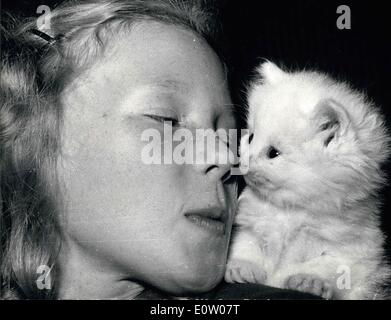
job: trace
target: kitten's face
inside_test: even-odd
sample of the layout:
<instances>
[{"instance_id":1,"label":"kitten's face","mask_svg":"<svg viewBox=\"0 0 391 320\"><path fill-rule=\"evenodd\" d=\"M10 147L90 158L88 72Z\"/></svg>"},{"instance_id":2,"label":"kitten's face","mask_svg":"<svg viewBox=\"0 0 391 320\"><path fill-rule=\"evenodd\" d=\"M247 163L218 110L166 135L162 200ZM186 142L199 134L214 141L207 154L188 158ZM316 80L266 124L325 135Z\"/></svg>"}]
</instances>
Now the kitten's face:
<instances>
[{"instance_id":1,"label":"kitten's face","mask_svg":"<svg viewBox=\"0 0 391 320\"><path fill-rule=\"evenodd\" d=\"M365 191L365 181L361 181L363 156L358 147L356 135L349 116L345 108L338 100L338 95L333 94L322 76L318 74L300 73L287 74L271 63L266 63L261 66L262 83L253 85L249 95L249 110L248 125L251 135L242 138L241 156L249 156L249 170L245 177L248 185L260 195L280 206L313 204L326 205L332 203L338 205L348 197L359 198Z\"/></svg>"}]
</instances>

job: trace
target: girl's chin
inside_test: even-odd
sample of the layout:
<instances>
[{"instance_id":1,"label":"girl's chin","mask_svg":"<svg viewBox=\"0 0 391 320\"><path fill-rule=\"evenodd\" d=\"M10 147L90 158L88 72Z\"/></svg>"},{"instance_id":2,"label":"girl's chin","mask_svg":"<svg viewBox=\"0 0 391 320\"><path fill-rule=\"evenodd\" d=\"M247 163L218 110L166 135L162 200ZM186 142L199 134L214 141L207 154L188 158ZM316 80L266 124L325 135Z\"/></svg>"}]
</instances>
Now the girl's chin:
<instances>
[{"instance_id":1,"label":"girl's chin","mask_svg":"<svg viewBox=\"0 0 391 320\"><path fill-rule=\"evenodd\" d=\"M179 279L178 286L178 293L182 294L201 293L206 292L211 290L215 287L222 281L224 274L225 268L221 268L217 267L211 268L212 267L205 268L205 266L201 266L198 270L194 270L193 272L189 273L181 279Z\"/></svg>"}]
</instances>

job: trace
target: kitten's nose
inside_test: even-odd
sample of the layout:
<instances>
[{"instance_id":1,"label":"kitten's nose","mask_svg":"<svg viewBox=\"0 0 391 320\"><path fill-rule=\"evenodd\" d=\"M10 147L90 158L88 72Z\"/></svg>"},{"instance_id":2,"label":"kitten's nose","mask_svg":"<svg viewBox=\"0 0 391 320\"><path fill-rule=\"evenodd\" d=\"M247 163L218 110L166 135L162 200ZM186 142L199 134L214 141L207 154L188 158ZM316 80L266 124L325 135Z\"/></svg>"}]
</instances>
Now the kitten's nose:
<instances>
[{"instance_id":1,"label":"kitten's nose","mask_svg":"<svg viewBox=\"0 0 391 320\"><path fill-rule=\"evenodd\" d=\"M248 142L250 145L254 137L254 135L255 134L251 133L248 138Z\"/></svg>"}]
</instances>

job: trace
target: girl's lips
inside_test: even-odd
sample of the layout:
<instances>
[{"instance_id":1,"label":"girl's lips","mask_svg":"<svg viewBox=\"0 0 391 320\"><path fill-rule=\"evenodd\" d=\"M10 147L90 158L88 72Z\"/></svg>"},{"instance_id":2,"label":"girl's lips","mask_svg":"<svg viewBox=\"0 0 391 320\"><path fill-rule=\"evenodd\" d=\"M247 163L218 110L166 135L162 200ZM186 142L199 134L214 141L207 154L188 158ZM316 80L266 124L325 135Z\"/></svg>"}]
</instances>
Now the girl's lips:
<instances>
[{"instance_id":1,"label":"girl's lips","mask_svg":"<svg viewBox=\"0 0 391 320\"><path fill-rule=\"evenodd\" d=\"M189 212L185 214L188 219L195 224L203 228L219 235L224 235L226 231L227 211L222 209L210 209L208 210L204 210Z\"/></svg>"},{"instance_id":2,"label":"girl's lips","mask_svg":"<svg viewBox=\"0 0 391 320\"><path fill-rule=\"evenodd\" d=\"M196 215L187 215L186 217L191 221L199 226L217 234L221 235L225 234L225 223L219 220L215 220L210 218L198 216Z\"/></svg>"}]
</instances>

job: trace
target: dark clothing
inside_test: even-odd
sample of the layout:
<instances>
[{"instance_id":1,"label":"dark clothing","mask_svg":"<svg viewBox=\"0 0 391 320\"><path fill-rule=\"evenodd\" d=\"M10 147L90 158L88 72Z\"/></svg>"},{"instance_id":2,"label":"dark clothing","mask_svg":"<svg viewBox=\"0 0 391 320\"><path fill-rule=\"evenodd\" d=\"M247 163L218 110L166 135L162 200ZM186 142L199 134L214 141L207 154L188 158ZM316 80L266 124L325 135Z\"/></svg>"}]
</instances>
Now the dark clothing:
<instances>
[{"instance_id":1,"label":"dark clothing","mask_svg":"<svg viewBox=\"0 0 391 320\"><path fill-rule=\"evenodd\" d=\"M207 293L196 295L189 299L201 299L216 300L220 299L227 300L240 300L249 299L268 300L279 299L306 300L321 299L321 298L313 295L290 290L280 289L257 284L231 284L223 282L213 290ZM139 299L173 299L169 295L151 289L147 289L136 298Z\"/></svg>"}]
</instances>

